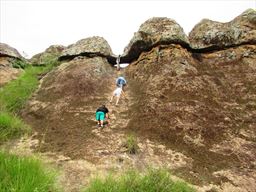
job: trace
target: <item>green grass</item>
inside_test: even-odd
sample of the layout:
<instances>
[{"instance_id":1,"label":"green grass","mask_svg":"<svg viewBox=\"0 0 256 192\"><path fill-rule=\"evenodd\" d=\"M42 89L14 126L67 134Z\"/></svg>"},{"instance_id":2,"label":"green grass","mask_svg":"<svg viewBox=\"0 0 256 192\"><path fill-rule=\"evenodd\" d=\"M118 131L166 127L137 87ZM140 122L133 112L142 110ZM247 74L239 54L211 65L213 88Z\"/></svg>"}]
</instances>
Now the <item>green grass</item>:
<instances>
[{"instance_id":1,"label":"green grass","mask_svg":"<svg viewBox=\"0 0 256 192\"><path fill-rule=\"evenodd\" d=\"M17 117L13 115L6 112L1 112L0 110L0 142L8 140L8 138L12 138L21 136L24 133L28 133L30 130L29 126L28 126L22 121Z\"/></svg>"},{"instance_id":2,"label":"green grass","mask_svg":"<svg viewBox=\"0 0 256 192\"><path fill-rule=\"evenodd\" d=\"M135 154L138 153L139 148L138 145L137 139L133 134L129 134L126 139L125 147L127 148L127 152L131 154Z\"/></svg>"},{"instance_id":3,"label":"green grass","mask_svg":"<svg viewBox=\"0 0 256 192\"><path fill-rule=\"evenodd\" d=\"M20 157L13 155L0 151L0 191L3 192L54 192L58 190L54 186L55 177L55 173L51 170L47 169L37 158Z\"/></svg>"},{"instance_id":4,"label":"green grass","mask_svg":"<svg viewBox=\"0 0 256 192\"><path fill-rule=\"evenodd\" d=\"M19 119L16 114L22 109L27 101L31 96L33 92L37 89L39 82L38 75L44 74L51 70L53 67L57 66L57 61L51 61L48 65L44 66L37 67L29 66L24 64L24 66L27 66L24 71L23 74L0 89L0 142L6 141L7 139L14 138L28 132L29 130L28 126Z\"/></svg>"},{"instance_id":5,"label":"green grass","mask_svg":"<svg viewBox=\"0 0 256 192\"><path fill-rule=\"evenodd\" d=\"M46 68L40 67L30 67L26 68L23 74L17 79L11 82L2 88L0 90L0 102L1 106L5 108L5 110L12 112L16 112L20 110L24 105L27 100L35 90L37 87L39 82L37 76L39 74L44 72Z\"/></svg>"},{"instance_id":6,"label":"green grass","mask_svg":"<svg viewBox=\"0 0 256 192\"><path fill-rule=\"evenodd\" d=\"M144 175L140 174L135 171L130 171L120 176L116 177L112 176L114 175L110 175L105 179L101 179L97 178L93 180L88 187L82 192L195 192L195 190L187 185L186 183L178 181L173 181L170 177L169 173L165 170L150 170Z\"/></svg>"}]
</instances>

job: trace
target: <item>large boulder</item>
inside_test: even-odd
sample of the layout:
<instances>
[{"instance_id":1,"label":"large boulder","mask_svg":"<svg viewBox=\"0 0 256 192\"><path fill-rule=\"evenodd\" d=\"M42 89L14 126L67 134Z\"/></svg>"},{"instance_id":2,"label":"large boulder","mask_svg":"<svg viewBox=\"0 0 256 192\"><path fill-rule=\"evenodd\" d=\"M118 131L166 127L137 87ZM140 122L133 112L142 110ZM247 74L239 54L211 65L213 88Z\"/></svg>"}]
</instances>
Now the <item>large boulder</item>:
<instances>
[{"instance_id":1,"label":"large boulder","mask_svg":"<svg viewBox=\"0 0 256 192\"><path fill-rule=\"evenodd\" d=\"M58 59L58 58L61 54L62 52L65 48L65 46L59 45L53 45L49 47L43 52L35 55L30 59L30 62L34 65L43 65L47 64L47 61L50 60L54 59Z\"/></svg>"},{"instance_id":2,"label":"large boulder","mask_svg":"<svg viewBox=\"0 0 256 192\"><path fill-rule=\"evenodd\" d=\"M0 87L4 85L10 81L17 78L21 72L23 70L13 68L13 65L16 60L22 60L24 59L18 51L14 48L6 44L2 43L0 43Z\"/></svg>"},{"instance_id":3,"label":"large boulder","mask_svg":"<svg viewBox=\"0 0 256 192\"><path fill-rule=\"evenodd\" d=\"M209 20L210 19L204 19L193 28L189 35L190 46L195 49L200 49L223 48L236 45L247 44L256 44L256 11L252 9L248 9L240 15L233 20L229 22L225 23L218 22Z\"/></svg>"},{"instance_id":4,"label":"large boulder","mask_svg":"<svg viewBox=\"0 0 256 192\"><path fill-rule=\"evenodd\" d=\"M9 57L21 59L23 58L19 52L14 48L6 44L2 43L0 43L0 57Z\"/></svg>"},{"instance_id":5,"label":"large boulder","mask_svg":"<svg viewBox=\"0 0 256 192\"><path fill-rule=\"evenodd\" d=\"M123 60L128 60L126 61L134 60L144 51L148 51L154 47L154 46L162 44L180 44L186 46L188 46L189 42L188 39L181 26L173 20L165 17L153 17L141 25L138 31L134 35L127 47L125 48L123 56Z\"/></svg>"},{"instance_id":6,"label":"large boulder","mask_svg":"<svg viewBox=\"0 0 256 192\"><path fill-rule=\"evenodd\" d=\"M112 56L113 54L111 48L108 43L103 37L94 36L88 38L82 39L77 42L76 43L69 46L65 49L64 49L59 58L61 60L70 59L74 58L78 56L101 56L105 57Z\"/></svg>"},{"instance_id":7,"label":"large boulder","mask_svg":"<svg viewBox=\"0 0 256 192\"><path fill-rule=\"evenodd\" d=\"M5 67L4 69L1 65L0 68L0 87L1 87L10 81L15 79L21 74L22 70L20 69Z\"/></svg>"}]
</instances>

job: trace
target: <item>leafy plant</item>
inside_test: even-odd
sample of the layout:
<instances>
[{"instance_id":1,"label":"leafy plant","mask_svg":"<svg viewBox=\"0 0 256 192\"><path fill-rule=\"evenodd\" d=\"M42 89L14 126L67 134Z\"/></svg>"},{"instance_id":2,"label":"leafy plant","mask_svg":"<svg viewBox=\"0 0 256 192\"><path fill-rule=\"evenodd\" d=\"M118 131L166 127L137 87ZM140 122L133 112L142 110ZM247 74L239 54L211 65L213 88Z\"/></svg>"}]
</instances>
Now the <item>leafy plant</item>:
<instances>
[{"instance_id":1,"label":"leafy plant","mask_svg":"<svg viewBox=\"0 0 256 192\"><path fill-rule=\"evenodd\" d=\"M27 62L23 60L15 59L12 63L12 67L15 68L20 68L25 69L28 65L28 63Z\"/></svg>"}]
</instances>

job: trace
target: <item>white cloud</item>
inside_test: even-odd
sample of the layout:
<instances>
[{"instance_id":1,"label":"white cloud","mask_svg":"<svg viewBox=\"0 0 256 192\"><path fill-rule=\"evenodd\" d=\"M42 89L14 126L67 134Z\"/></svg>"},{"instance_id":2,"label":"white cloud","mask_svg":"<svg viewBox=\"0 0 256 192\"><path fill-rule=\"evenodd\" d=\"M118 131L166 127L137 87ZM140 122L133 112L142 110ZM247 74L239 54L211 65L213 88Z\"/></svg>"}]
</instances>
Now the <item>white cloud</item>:
<instances>
[{"instance_id":1,"label":"white cloud","mask_svg":"<svg viewBox=\"0 0 256 192\"><path fill-rule=\"evenodd\" d=\"M201 19L206 18L222 22L228 22L249 8L255 8L255 0L217 1L194 1L190 0L172 1L159 1L155 0L147 1L112 1L108 0L98 1L73 1L69 0L47 1L14 1L0 0L1 12L0 42L6 43L18 49L19 52L25 52L30 56L43 51L52 44L61 44L66 46L83 38L97 35L103 37L107 40L115 54L121 54L124 48L128 43L141 24L151 17L167 17L176 20L183 28L188 35L191 30Z\"/></svg>"}]
</instances>

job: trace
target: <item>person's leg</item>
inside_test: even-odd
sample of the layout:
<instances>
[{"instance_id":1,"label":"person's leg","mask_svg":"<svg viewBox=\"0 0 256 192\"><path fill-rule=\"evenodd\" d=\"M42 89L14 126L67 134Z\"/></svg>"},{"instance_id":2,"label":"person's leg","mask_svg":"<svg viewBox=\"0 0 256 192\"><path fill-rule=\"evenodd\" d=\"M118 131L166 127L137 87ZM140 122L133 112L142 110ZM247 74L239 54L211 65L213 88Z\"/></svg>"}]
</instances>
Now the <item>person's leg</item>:
<instances>
[{"instance_id":1,"label":"person's leg","mask_svg":"<svg viewBox=\"0 0 256 192\"><path fill-rule=\"evenodd\" d=\"M110 104L111 103L114 97L114 96L113 94L110 100Z\"/></svg>"},{"instance_id":2,"label":"person's leg","mask_svg":"<svg viewBox=\"0 0 256 192\"><path fill-rule=\"evenodd\" d=\"M100 122L102 128L103 126L105 116L104 112L100 112Z\"/></svg>"},{"instance_id":3,"label":"person's leg","mask_svg":"<svg viewBox=\"0 0 256 192\"><path fill-rule=\"evenodd\" d=\"M107 112L106 115L105 114L107 124L110 125L110 121L109 114Z\"/></svg>"},{"instance_id":4,"label":"person's leg","mask_svg":"<svg viewBox=\"0 0 256 192\"><path fill-rule=\"evenodd\" d=\"M120 98L120 97L121 96L117 96L116 103L117 106Z\"/></svg>"},{"instance_id":5,"label":"person's leg","mask_svg":"<svg viewBox=\"0 0 256 192\"><path fill-rule=\"evenodd\" d=\"M99 112L96 112L96 120L98 124L99 127L100 125L100 121Z\"/></svg>"}]
</instances>

